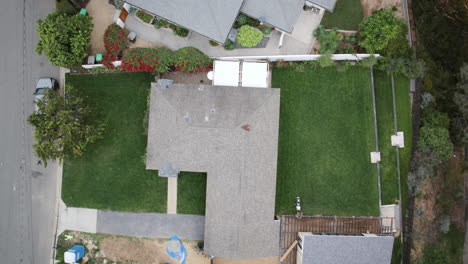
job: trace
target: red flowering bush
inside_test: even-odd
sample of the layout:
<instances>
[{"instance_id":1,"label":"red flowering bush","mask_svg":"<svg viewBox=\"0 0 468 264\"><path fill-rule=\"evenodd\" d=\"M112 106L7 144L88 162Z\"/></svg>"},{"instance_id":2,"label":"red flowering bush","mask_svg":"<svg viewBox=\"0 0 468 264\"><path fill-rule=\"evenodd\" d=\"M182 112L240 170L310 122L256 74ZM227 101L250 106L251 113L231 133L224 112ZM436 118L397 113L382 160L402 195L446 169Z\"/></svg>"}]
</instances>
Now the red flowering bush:
<instances>
[{"instance_id":1,"label":"red flowering bush","mask_svg":"<svg viewBox=\"0 0 468 264\"><path fill-rule=\"evenodd\" d=\"M175 67L177 71L188 72L198 72L209 71L212 67L212 59L205 54L199 50L193 47L184 47L174 52L173 61Z\"/></svg>"},{"instance_id":2,"label":"red flowering bush","mask_svg":"<svg viewBox=\"0 0 468 264\"><path fill-rule=\"evenodd\" d=\"M116 56L126 47L126 43L127 31L123 29L119 26L115 24L111 24L106 30L104 36L104 44L106 51L110 55Z\"/></svg>"},{"instance_id":3,"label":"red flowering bush","mask_svg":"<svg viewBox=\"0 0 468 264\"><path fill-rule=\"evenodd\" d=\"M124 70L128 72L140 71L147 72L158 72L163 73L167 72L172 64L172 60L173 52L166 48L160 48L156 49L150 48L133 48L126 51L126 52L122 59L122 64L120 67Z\"/></svg>"}]
</instances>

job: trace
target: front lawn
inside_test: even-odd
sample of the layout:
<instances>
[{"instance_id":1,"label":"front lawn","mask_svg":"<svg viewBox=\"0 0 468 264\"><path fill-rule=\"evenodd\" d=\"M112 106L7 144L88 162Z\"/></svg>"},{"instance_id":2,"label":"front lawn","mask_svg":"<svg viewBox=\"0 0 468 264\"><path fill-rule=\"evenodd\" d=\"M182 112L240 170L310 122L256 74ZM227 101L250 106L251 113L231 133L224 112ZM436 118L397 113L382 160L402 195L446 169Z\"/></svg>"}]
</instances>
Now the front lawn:
<instances>
[{"instance_id":1,"label":"front lawn","mask_svg":"<svg viewBox=\"0 0 468 264\"><path fill-rule=\"evenodd\" d=\"M336 27L342 30L357 30L359 24L363 18L363 9L360 0L338 0L333 13L326 11L322 20L321 24L325 26L325 28L331 28Z\"/></svg>"},{"instance_id":2,"label":"front lawn","mask_svg":"<svg viewBox=\"0 0 468 264\"><path fill-rule=\"evenodd\" d=\"M178 177L177 182L177 214L186 214L205 215L206 195L207 173L185 172L181 172Z\"/></svg>"},{"instance_id":3,"label":"front lawn","mask_svg":"<svg viewBox=\"0 0 468 264\"><path fill-rule=\"evenodd\" d=\"M157 172L146 170L145 165L145 157L147 140L146 129L146 120L147 98L153 76L148 73L111 73L107 74L86 74L82 75L72 74L66 75L66 82L76 87L78 91L85 95L100 117L105 124L104 138L89 146L82 157L66 157L64 161L62 192L62 199L69 206L121 211L166 213L167 189L167 179L158 177Z\"/></svg>"},{"instance_id":4,"label":"front lawn","mask_svg":"<svg viewBox=\"0 0 468 264\"><path fill-rule=\"evenodd\" d=\"M377 178L375 165L370 163L370 152L375 150L375 140L373 122L372 99L369 69L353 67L342 73L336 71L335 67L325 68L307 69L303 73L290 68L274 68L272 83L274 88L281 88L281 98L279 148L276 201L276 214L295 214L295 196L301 196L304 214L342 215L357 216L379 216Z\"/></svg>"}]
</instances>

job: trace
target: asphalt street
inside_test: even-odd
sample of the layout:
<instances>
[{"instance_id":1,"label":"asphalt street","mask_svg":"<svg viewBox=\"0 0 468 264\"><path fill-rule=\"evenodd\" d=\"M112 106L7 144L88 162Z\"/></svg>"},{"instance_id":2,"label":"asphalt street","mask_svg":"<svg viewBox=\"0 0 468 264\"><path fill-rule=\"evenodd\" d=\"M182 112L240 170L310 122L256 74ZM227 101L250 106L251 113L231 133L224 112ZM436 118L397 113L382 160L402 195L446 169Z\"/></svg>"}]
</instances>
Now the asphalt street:
<instances>
[{"instance_id":1,"label":"asphalt street","mask_svg":"<svg viewBox=\"0 0 468 264\"><path fill-rule=\"evenodd\" d=\"M46 169L37 164L38 159L32 153L32 133L31 128L27 123L27 117L34 111L33 94L35 83L41 76L59 77L59 70L51 65L44 56L38 56L34 50L38 37L36 33L37 19L42 18L55 9L54 0L2 0L2 6L0 10L0 156L0 263L50 263L55 229L56 208L57 165L51 162Z\"/></svg>"}]
</instances>

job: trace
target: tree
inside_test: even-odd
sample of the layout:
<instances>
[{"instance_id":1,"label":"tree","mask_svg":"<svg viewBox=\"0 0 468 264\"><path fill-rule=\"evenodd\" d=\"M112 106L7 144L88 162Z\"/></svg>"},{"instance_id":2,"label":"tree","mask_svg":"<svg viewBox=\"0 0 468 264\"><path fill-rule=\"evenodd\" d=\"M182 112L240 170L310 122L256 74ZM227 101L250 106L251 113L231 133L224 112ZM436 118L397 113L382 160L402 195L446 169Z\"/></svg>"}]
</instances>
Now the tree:
<instances>
[{"instance_id":1,"label":"tree","mask_svg":"<svg viewBox=\"0 0 468 264\"><path fill-rule=\"evenodd\" d=\"M396 17L392 11L388 10L381 10L376 12L370 16L365 18L359 25L360 33L361 38L360 45L365 48L368 52L373 53L386 49L390 42L394 40L399 38L400 34L405 33L405 25L404 20Z\"/></svg>"},{"instance_id":2,"label":"tree","mask_svg":"<svg viewBox=\"0 0 468 264\"><path fill-rule=\"evenodd\" d=\"M453 131L455 142L464 145L468 145L468 64L464 64L460 71L459 81L457 85L457 90L454 96L454 101L458 108L459 114L453 121Z\"/></svg>"},{"instance_id":3,"label":"tree","mask_svg":"<svg viewBox=\"0 0 468 264\"><path fill-rule=\"evenodd\" d=\"M245 47L253 47L259 44L263 38L263 33L258 29L247 25L243 25L240 29L237 35L237 40L239 44Z\"/></svg>"},{"instance_id":4,"label":"tree","mask_svg":"<svg viewBox=\"0 0 468 264\"><path fill-rule=\"evenodd\" d=\"M46 166L48 160L62 160L65 154L69 154L78 156L83 154L88 144L94 142L101 137L103 130L103 125L96 122L92 115L92 109L87 105L82 97L78 96L75 89L72 86L66 85L66 96L59 96L56 92L52 91L47 92L44 97L37 101L38 111L34 113L28 118L28 122L35 127L34 134L34 138L36 142L33 146L36 153Z\"/></svg>"},{"instance_id":5,"label":"tree","mask_svg":"<svg viewBox=\"0 0 468 264\"><path fill-rule=\"evenodd\" d=\"M36 51L40 56L43 52L54 66L72 67L80 64L87 55L87 49L90 47L91 33L93 26L91 17L78 14L70 16L61 12L55 12L50 14L43 20L39 19L37 32L39 35L39 41L36 47Z\"/></svg>"}]
</instances>

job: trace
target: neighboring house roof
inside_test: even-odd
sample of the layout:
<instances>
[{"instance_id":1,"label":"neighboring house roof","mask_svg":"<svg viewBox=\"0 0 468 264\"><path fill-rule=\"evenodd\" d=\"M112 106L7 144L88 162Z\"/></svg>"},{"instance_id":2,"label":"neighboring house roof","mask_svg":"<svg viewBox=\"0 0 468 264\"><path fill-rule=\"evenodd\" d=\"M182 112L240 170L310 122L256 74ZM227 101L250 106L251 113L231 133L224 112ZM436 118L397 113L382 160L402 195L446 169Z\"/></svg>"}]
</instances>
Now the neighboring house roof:
<instances>
[{"instance_id":1,"label":"neighboring house roof","mask_svg":"<svg viewBox=\"0 0 468 264\"><path fill-rule=\"evenodd\" d=\"M192 84L166 84L152 83L147 150L147 168L156 170L169 163L181 171L207 172L206 206L205 223L204 252L209 255L237 259L243 259L278 256L279 220L274 220L280 97L279 89L213 86Z\"/></svg>"},{"instance_id":2,"label":"neighboring house roof","mask_svg":"<svg viewBox=\"0 0 468 264\"><path fill-rule=\"evenodd\" d=\"M333 12L333 11L335 7L336 3L337 0L307 0L307 1L323 8L331 12Z\"/></svg>"},{"instance_id":3,"label":"neighboring house roof","mask_svg":"<svg viewBox=\"0 0 468 264\"><path fill-rule=\"evenodd\" d=\"M304 0L245 0L243 6L242 4L241 12L266 23L272 26L288 33L292 33L293 30L302 10L302 8L305 2Z\"/></svg>"},{"instance_id":4,"label":"neighboring house roof","mask_svg":"<svg viewBox=\"0 0 468 264\"><path fill-rule=\"evenodd\" d=\"M197 0L124 0L128 3L152 13L171 22L199 33L209 38L219 42L224 43L237 16L244 0L205 0L201 1Z\"/></svg>"},{"instance_id":5,"label":"neighboring house roof","mask_svg":"<svg viewBox=\"0 0 468 264\"><path fill-rule=\"evenodd\" d=\"M373 264L377 263L382 264L389 264L391 260L394 238L393 236L358 236L336 235L318 235L309 233L303 237L303 243L302 247L303 255L303 259L302 263L311 263L332 264L336 263L359 264Z\"/></svg>"}]
</instances>

